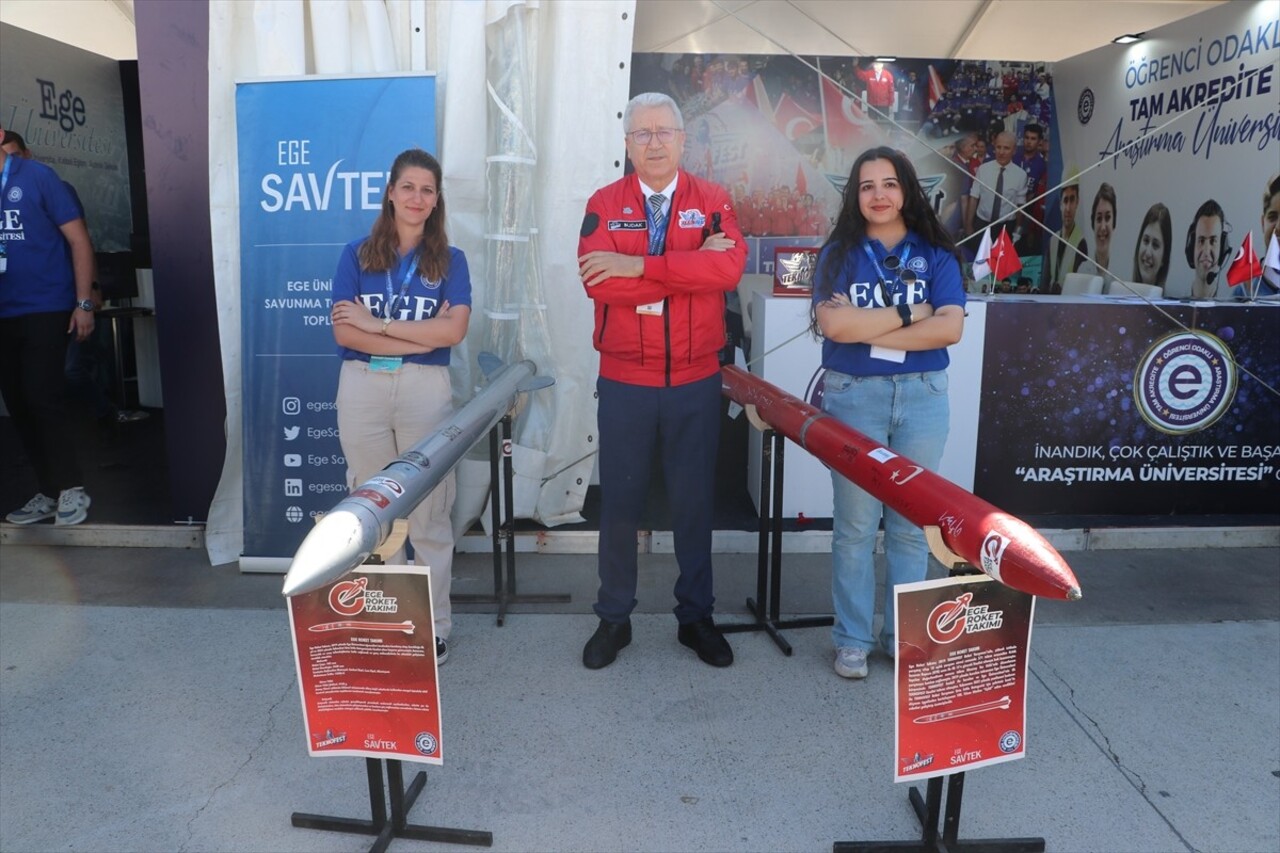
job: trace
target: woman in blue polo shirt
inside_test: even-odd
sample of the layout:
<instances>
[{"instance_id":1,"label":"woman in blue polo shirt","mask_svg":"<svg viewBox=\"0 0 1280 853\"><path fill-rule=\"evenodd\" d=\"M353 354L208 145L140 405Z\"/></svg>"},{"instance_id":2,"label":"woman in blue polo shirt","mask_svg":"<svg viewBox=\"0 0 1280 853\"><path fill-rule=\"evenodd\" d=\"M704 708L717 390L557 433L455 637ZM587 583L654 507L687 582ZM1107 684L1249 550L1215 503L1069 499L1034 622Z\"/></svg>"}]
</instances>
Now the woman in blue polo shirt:
<instances>
[{"instance_id":1,"label":"woman in blue polo shirt","mask_svg":"<svg viewBox=\"0 0 1280 853\"><path fill-rule=\"evenodd\" d=\"M823 338L824 387L822 409L868 437L930 469L938 468L949 427L946 347L961 339L966 295L955 247L925 196L910 161L897 150L881 146L865 152L853 165L837 220L820 253L813 298L812 321L814 332ZM863 678L867 673L867 654L879 643L889 654L894 652L893 586L925 579L929 551L920 529L833 470L833 576L835 671L845 678ZM883 516L885 533L886 573L883 627L878 638L871 633L875 604L874 541Z\"/></svg>"},{"instance_id":2,"label":"woman in blue polo shirt","mask_svg":"<svg viewBox=\"0 0 1280 853\"><path fill-rule=\"evenodd\" d=\"M380 213L369 235L345 246L334 279L331 319L342 362L336 403L341 447L346 458L348 487L354 489L439 427L452 414L452 395L448 369L451 347L464 340L470 318L471 287L465 254L447 243L441 164L423 149L403 151L394 161ZM430 565L437 662L445 661L452 618L449 597L453 539L450 515L456 492L452 473L407 517L416 563Z\"/></svg>"}]
</instances>

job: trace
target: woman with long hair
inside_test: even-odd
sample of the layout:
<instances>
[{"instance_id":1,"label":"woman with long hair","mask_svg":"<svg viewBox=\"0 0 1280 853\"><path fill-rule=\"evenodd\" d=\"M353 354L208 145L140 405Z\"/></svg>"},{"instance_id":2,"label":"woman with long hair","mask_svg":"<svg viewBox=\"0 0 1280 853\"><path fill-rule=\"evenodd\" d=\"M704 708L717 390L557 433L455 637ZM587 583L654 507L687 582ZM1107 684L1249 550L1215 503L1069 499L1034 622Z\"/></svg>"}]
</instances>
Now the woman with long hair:
<instances>
[{"instance_id":1,"label":"woman with long hair","mask_svg":"<svg viewBox=\"0 0 1280 853\"><path fill-rule=\"evenodd\" d=\"M965 292L956 248L928 202L910 161L900 151L880 146L863 153L853 165L835 225L820 251L811 312L812 330L822 338L824 377L823 410L897 453L933 470L938 467L949 428L947 346L959 341L963 331ZM894 655L893 586L925 579L929 554L922 530L833 470L833 578L835 671L844 678L862 678L867 674L867 654L878 645ZM877 639L871 630L875 608L874 542L883 517L887 566L882 627Z\"/></svg>"},{"instance_id":2,"label":"woman with long hair","mask_svg":"<svg viewBox=\"0 0 1280 853\"><path fill-rule=\"evenodd\" d=\"M409 149L395 158L379 214L369 234L345 246L334 278L331 320L342 363L336 402L341 446L346 459L348 487L354 489L439 427L452 413L452 393L448 371L451 348L465 338L470 315L471 289L467 260L461 251L449 245L445 228L445 206L441 189L442 169L435 157L420 149ZM438 664L447 660L451 615L449 596L453 543L450 515L455 496L455 481L452 472L408 516L410 538L418 565L429 565Z\"/></svg>"},{"instance_id":3,"label":"woman with long hair","mask_svg":"<svg viewBox=\"0 0 1280 853\"><path fill-rule=\"evenodd\" d=\"M1102 276L1107 282L1118 278L1111 270L1110 245L1116 224L1117 212L1117 202L1116 193L1112 185L1104 182L1100 186L1092 202L1090 222L1093 230L1095 248L1091 270L1085 264L1080 271L1095 273Z\"/></svg>"},{"instance_id":4,"label":"woman with long hair","mask_svg":"<svg viewBox=\"0 0 1280 853\"><path fill-rule=\"evenodd\" d=\"M1140 283L1164 287L1169 270L1172 244L1172 228L1170 214L1167 207L1161 203L1156 203L1149 208L1142 221L1134 253L1133 281Z\"/></svg>"}]
</instances>

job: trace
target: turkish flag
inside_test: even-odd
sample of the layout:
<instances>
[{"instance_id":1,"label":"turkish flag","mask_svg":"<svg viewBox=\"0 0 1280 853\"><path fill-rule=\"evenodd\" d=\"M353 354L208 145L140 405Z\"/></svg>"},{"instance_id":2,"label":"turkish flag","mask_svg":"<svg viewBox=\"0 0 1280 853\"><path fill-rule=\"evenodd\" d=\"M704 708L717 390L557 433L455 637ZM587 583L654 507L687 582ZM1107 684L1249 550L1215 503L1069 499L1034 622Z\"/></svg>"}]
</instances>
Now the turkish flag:
<instances>
[{"instance_id":1,"label":"turkish flag","mask_svg":"<svg viewBox=\"0 0 1280 853\"><path fill-rule=\"evenodd\" d=\"M826 131L826 143L829 148L845 149L856 148L863 144L863 138L874 131L874 122L866 118L857 99L844 94L834 81L824 75L820 78L823 109L823 118Z\"/></svg>"},{"instance_id":2,"label":"turkish flag","mask_svg":"<svg viewBox=\"0 0 1280 853\"><path fill-rule=\"evenodd\" d=\"M1002 227L1000 234L990 250L990 266L995 279L999 281L1006 279L1022 269L1022 263L1006 229Z\"/></svg>"},{"instance_id":3,"label":"turkish flag","mask_svg":"<svg viewBox=\"0 0 1280 853\"><path fill-rule=\"evenodd\" d=\"M1240 247L1226 272L1226 279L1229 285L1237 285L1251 281L1262 274L1262 266L1252 247L1252 231L1246 234Z\"/></svg>"},{"instance_id":4,"label":"turkish flag","mask_svg":"<svg viewBox=\"0 0 1280 853\"><path fill-rule=\"evenodd\" d=\"M777 127L788 139L793 141L802 137L817 129L821 124L822 120L820 116L816 115L800 106L788 93L784 93L779 100L773 116L774 123Z\"/></svg>"},{"instance_id":5,"label":"turkish flag","mask_svg":"<svg viewBox=\"0 0 1280 853\"><path fill-rule=\"evenodd\" d=\"M807 181L803 167L803 163L797 163L797 171L794 188L797 194L802 196L807 193Z\"/></svg>"}]
</instances>

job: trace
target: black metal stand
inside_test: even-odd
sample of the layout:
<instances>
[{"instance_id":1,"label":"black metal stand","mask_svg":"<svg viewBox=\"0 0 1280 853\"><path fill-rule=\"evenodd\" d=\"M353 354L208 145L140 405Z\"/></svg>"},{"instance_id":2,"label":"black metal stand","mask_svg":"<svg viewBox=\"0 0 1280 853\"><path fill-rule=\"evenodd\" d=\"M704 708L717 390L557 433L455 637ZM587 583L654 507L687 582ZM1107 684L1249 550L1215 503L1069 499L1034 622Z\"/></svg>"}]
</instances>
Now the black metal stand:
<instances>
[{"instance_id":1,"label":"black metal stand","mask_svg":"<svg viewBox=\"0 0 1280 853\"><path fill-rule=\"evenodd\" d=\"M133 319L155 315L153 309L140 307L101 308L96 315L99 320L106 320L109 327L114 368L115 397L114 401L119 409L136 408L139 396L139 379L136 359L133 355L135 344ZM127 394L126 387L129 383L133 385L134 395ZM126 346L130 357L126 359Z\"/></svg>"},{"instance_id":2,"label":"black metal stand","mask_svg":"<svg viewBox=\"0 0 1280 853\"><path fill-rule=\"evenodd\" d=\"M366 758L366 763L372 820L366 820L326 816L297 812L292 813L291 822L294 827L377 836L369 853L381 853L387 849L392 839L398 837L418 840L491 847L494 838L490 832L411 824L407 823L407 814L425 787L426 773L420 770L407 790L404 786L401 760ZM387 783L384 787L381 764L385 764ZM387 799L388 790L390 795L390 820L388 820Z\"/></svg>"},{"instance_id":3,"label":"black metal stand","mask_svg":"<svg viewBox=\"0 0 1280 853\"><path fill-rule=\"evenodd\" d=\"M718 626L723 633L731 633L762 630L767 632L785 656L792 656L793 648L780 633L779 629L831 626L834 620L832 616L780 620L784 454L786 437L772 429L765 429L762 436L757 583L756 599L748 597L745 603L748 610L754 617L754 622L741 624L723 624ZM766 596L768 601L768 613L765 612Z\"/></svg>"},{"instance_id":4,"label":"black metal stand","mask_svg":"<svg viewBox=\"0 0 1280 853\"><path fill-rule=\"evenodd\" d=\"M958 840L958 834L965 773L947 775L946 813L942 813L942 776L932 778L927 781L927 799L922 798L917 788L912 787L909 792L909 801L923 828L922 838L918 841L835 842L832 853L880 853L884 851L917 851L923 853L1043 853L1046 841L1040 837ZM939 834L938 822L941 813L943 820L941 838Z\"/></svg>"},{"instance_id":5,"label":"black metal stand","mask_svg":"<svg viewBox=\"0 0 1280 853\"><path fill-rule=\"evenodd\" d=\"M514 477L511 450L511 415L503 417L490 433L491 507L491 518L494 567L494 594L453 594L451 600L461 603L498 603L497 626L504 624L508 603L565 603L572 600L569 594L543 594L527 595L517 594L515 566ZM499 427L501 431L501 454L503 461L501 499L499 502ZM505 517L500 521L500 503L505 505ZM504 540L505 544L506 568L504 583L503 562Z\"/></svg>"}]
</instances>

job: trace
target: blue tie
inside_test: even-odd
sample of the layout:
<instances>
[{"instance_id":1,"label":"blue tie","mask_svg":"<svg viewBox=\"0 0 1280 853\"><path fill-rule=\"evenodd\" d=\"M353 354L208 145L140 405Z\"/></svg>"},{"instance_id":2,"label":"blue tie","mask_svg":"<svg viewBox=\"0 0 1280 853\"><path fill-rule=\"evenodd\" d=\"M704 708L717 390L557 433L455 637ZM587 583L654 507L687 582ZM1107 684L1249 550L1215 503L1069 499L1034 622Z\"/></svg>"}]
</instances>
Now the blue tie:
<instances>
[{"instance_id":1,"label":"blue tie","mask_svg":"<svg viewBox=\"0 0 1280 853\"><path fill-rule=\"evenodd\" d=\"M663 254L665 239L665 224L666 218L662 209L667 198L660 193L656 193L649 197L648 202L651 210L653 226L649 239L649 255L659 255Z\"/></svg>"}]
</instances>

